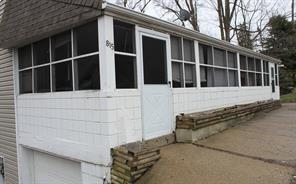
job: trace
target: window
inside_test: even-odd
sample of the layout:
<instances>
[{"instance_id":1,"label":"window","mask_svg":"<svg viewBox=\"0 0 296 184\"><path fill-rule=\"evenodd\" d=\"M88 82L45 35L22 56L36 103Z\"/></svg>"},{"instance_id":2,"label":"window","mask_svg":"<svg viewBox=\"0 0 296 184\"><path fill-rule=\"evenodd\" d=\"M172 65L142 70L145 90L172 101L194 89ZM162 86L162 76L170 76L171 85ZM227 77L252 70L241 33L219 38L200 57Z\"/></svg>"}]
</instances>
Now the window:
<instances>
[{"instance_id":1,"label":"window","mask_svg":"<svg viewBox=\"0 0 296 184\"><path fill-rule=\"evenodd\" d=\"M93 55L95 56L86 57L75 60L75 73L76 81L75 79L76 85L75 84L76 90L83 90L100 89L100 76L99 59L98 55Z\"/></svg>"},{"instance_id":2,"label":"window","mask_svg":"<svg viewBox=\"0 0 296 184\"><path fill-rule=\"evenodd\" d=\"M196 71L195 58L194 45L194 41L187 39L175 36L171 36L171 42L172 64L172 79L173 79L172 83L174 88L192 87L196 87Z\"/></svg>"},{"instance_id":3,"label":"window","mask_svg":"<svg viewBox=\"0 0 296 184\"><path fill-rule=\"evenodd\" d=\"M98 26L96 21L92 21L94 22L91 22L82 26L78 27L74 29L74 55L77 56L86 54L96 52L99 50L98 47Z\"/></svg>"},{"instance_id":4,"label":"window","mask_svg":"<svg viewBox=\"0 0 296 184\"><path fill-rule=\"evenodd\" d=\"M69 58L72 56L71 47L71 32L69 31L62 33L51 38L52 52L52 60L55 61L62 60L68 58Z\"/></svg>"},{"instance_id":5,"label":"window","mask_svg":"<svg viewBox=\"0 0 296 184\"><path fill-rule=\"evenodd\" d=\"M19 68L20 94L27 93L39 93L55 91L89 90L90 89L100 89L99 59L98 44L98 34L97 21L93 21L93 22L83 25L74 29L34 43L32 44L18 49L19 63ZM71 56L74 52L75 57Z\"/></svg>"},{"instance_id":6,"label":"window","mask_svg":"<svg viewBox=\"0 0 296 184\"><path fill-rule=\"evenodd\" d=\"M241 81L241 86L262 86L262 81L261 60L259 59L257 59L253 57L249 57L242 55L240 55Z\"/></svg>"},{"instance_id":7,"label":"window","mask_svg":"<svg viewBox=\"0 0 296 184\"><path fill-rule=\"evenodd\" d=\"M270 86L269 75L269 62L267 61L263 61L263 70L264 82L264 86Z\"/></svg>"},{"instance_id":8,"label":"window","mask_svg":"<svg viewBox=\"0 0 296 184\"><path fill-rule=\"evenodd\" d=\"M278 66L279 65L275 64L275 83L277 87L279 84L278 80L279 80L278 70Z\"/></svg>"},{"instance_id":9,"label":"window","mask_svg":"<svg viewBox=\"0 0 296 184\"><path fill-rule=\"evenodd\" d=\"M117 89L132 88L137 88L137 78L136 61L135 40L134 25L114 20L113 27L114 25L114 34L115 56L115 65L116 83L116 87Z\"/></svg>"},{"instance_id":10,"label":"window","mask_svg":"<svg viewBox=\"0 0 296 184\"><path fill-rule=\"evenodd\" d=\"M238 79L237 58L236 53L228 51L218 48L213 48L212 46L208 46L203 44L199 44L200 69L201 87L221 87L234 86L238 86Z\"/></svg>"}]
</instances>

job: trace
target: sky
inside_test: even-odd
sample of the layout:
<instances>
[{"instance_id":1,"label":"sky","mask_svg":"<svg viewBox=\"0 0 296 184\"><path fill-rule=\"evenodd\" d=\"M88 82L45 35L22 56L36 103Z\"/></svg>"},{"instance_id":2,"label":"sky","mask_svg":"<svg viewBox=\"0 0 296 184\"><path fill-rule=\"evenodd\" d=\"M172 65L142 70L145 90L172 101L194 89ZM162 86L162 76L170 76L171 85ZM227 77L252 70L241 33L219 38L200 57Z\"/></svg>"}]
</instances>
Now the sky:
<instances>
[{"instance_id":1,"label":"sky","mask_svg":"<svg viewBox=\"0 0 296 184\"><path fill-rule=\"evenodd\" d=\"M211 0L197 0L198 4L198 15L200 30L201 33L220 39L220 33L219 31L217 14L215 10L211 4L208 2ZM263 0L262 8L261 9L262 13L267 15L264 21L265 22L267 22L269 17L273 14L278 14L291 15L291 4L292 0ZM146 9L145 14L147 14L154 17L159 18L170 21L172 21L172 16L170 15L166 16L162 16L164 11L159 7L156 7L154 2L153 4L153 2L148 5ZM106 0L109 2L119 4L117 3L123 0ZM171 0L163 0L167 2L173 1ZM250 0L253 4L256 0ZM253 22L255 22L253 26L256 27L256 21ZM234 39L233 43L236 43L235 39ZM247 3L248 0L243 0Z\"/></svg>"}]
</instances>

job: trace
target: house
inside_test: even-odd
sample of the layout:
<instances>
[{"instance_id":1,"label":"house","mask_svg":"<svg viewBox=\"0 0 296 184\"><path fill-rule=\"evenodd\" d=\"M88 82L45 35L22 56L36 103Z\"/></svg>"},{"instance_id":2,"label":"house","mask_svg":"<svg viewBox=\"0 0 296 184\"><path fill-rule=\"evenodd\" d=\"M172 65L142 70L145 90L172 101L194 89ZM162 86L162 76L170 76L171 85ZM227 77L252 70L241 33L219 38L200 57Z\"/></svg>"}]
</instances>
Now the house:
<instances>
[{"instance_id":1,"label":"house","mask_svg":"<svg viewBox=\"0 0 296 184\"><path fill-rule=\"evenodd\" d=\"M279 60L199 33L188 29L99 0L74 1L68 0L0 0L0 71L0 163L4 163L4 179L6 184L19 183L105 183L110 180L110 167L112 162L110 149L123 144L150 139L172 133L175 129L175 116L181 113L190 113L265 100L279 99L278 72Z\"/></svg>"}]
</instances>

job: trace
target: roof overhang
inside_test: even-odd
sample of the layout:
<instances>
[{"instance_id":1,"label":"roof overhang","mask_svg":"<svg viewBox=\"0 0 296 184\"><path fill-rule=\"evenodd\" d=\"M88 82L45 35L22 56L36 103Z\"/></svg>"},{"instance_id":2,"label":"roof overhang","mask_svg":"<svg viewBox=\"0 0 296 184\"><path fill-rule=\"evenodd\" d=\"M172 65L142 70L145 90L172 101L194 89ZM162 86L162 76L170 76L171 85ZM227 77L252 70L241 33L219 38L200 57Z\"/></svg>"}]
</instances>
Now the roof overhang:
<instances>
[{"instance_id":1,"label":"roof overhang","mask_svg":"<svg viewBox=\"0 0 296 184\"><path fill-rule=\"evenodd\" d=\"M0 48L7 48L18 47L41 39L66 30L91 20L101 15L102 9L105 8L106 4L104 0L86 0L82 1L74 0L73 1L69 0L8 0L0 7L1 11L0 22Z\"/></svg>"}]
</instances>

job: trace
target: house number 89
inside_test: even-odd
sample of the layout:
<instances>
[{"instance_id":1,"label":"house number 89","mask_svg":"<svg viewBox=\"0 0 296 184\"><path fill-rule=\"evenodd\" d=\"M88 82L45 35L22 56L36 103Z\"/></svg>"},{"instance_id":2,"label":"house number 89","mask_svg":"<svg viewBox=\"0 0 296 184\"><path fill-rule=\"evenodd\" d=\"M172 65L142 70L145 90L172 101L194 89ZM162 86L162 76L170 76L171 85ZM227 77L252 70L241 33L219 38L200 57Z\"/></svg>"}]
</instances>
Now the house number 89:
<instances>
[{"instance_id":1,"label":"house number 89","mask_svg":"<svg viewBox=\"0 0 296 184\"><path fill-rule=\"evenodd\" d=\"M112 50L114 50L114 44L112 43L108 40L106 42L106 46L110 48Z\"/></svg>"}]
</instances>

